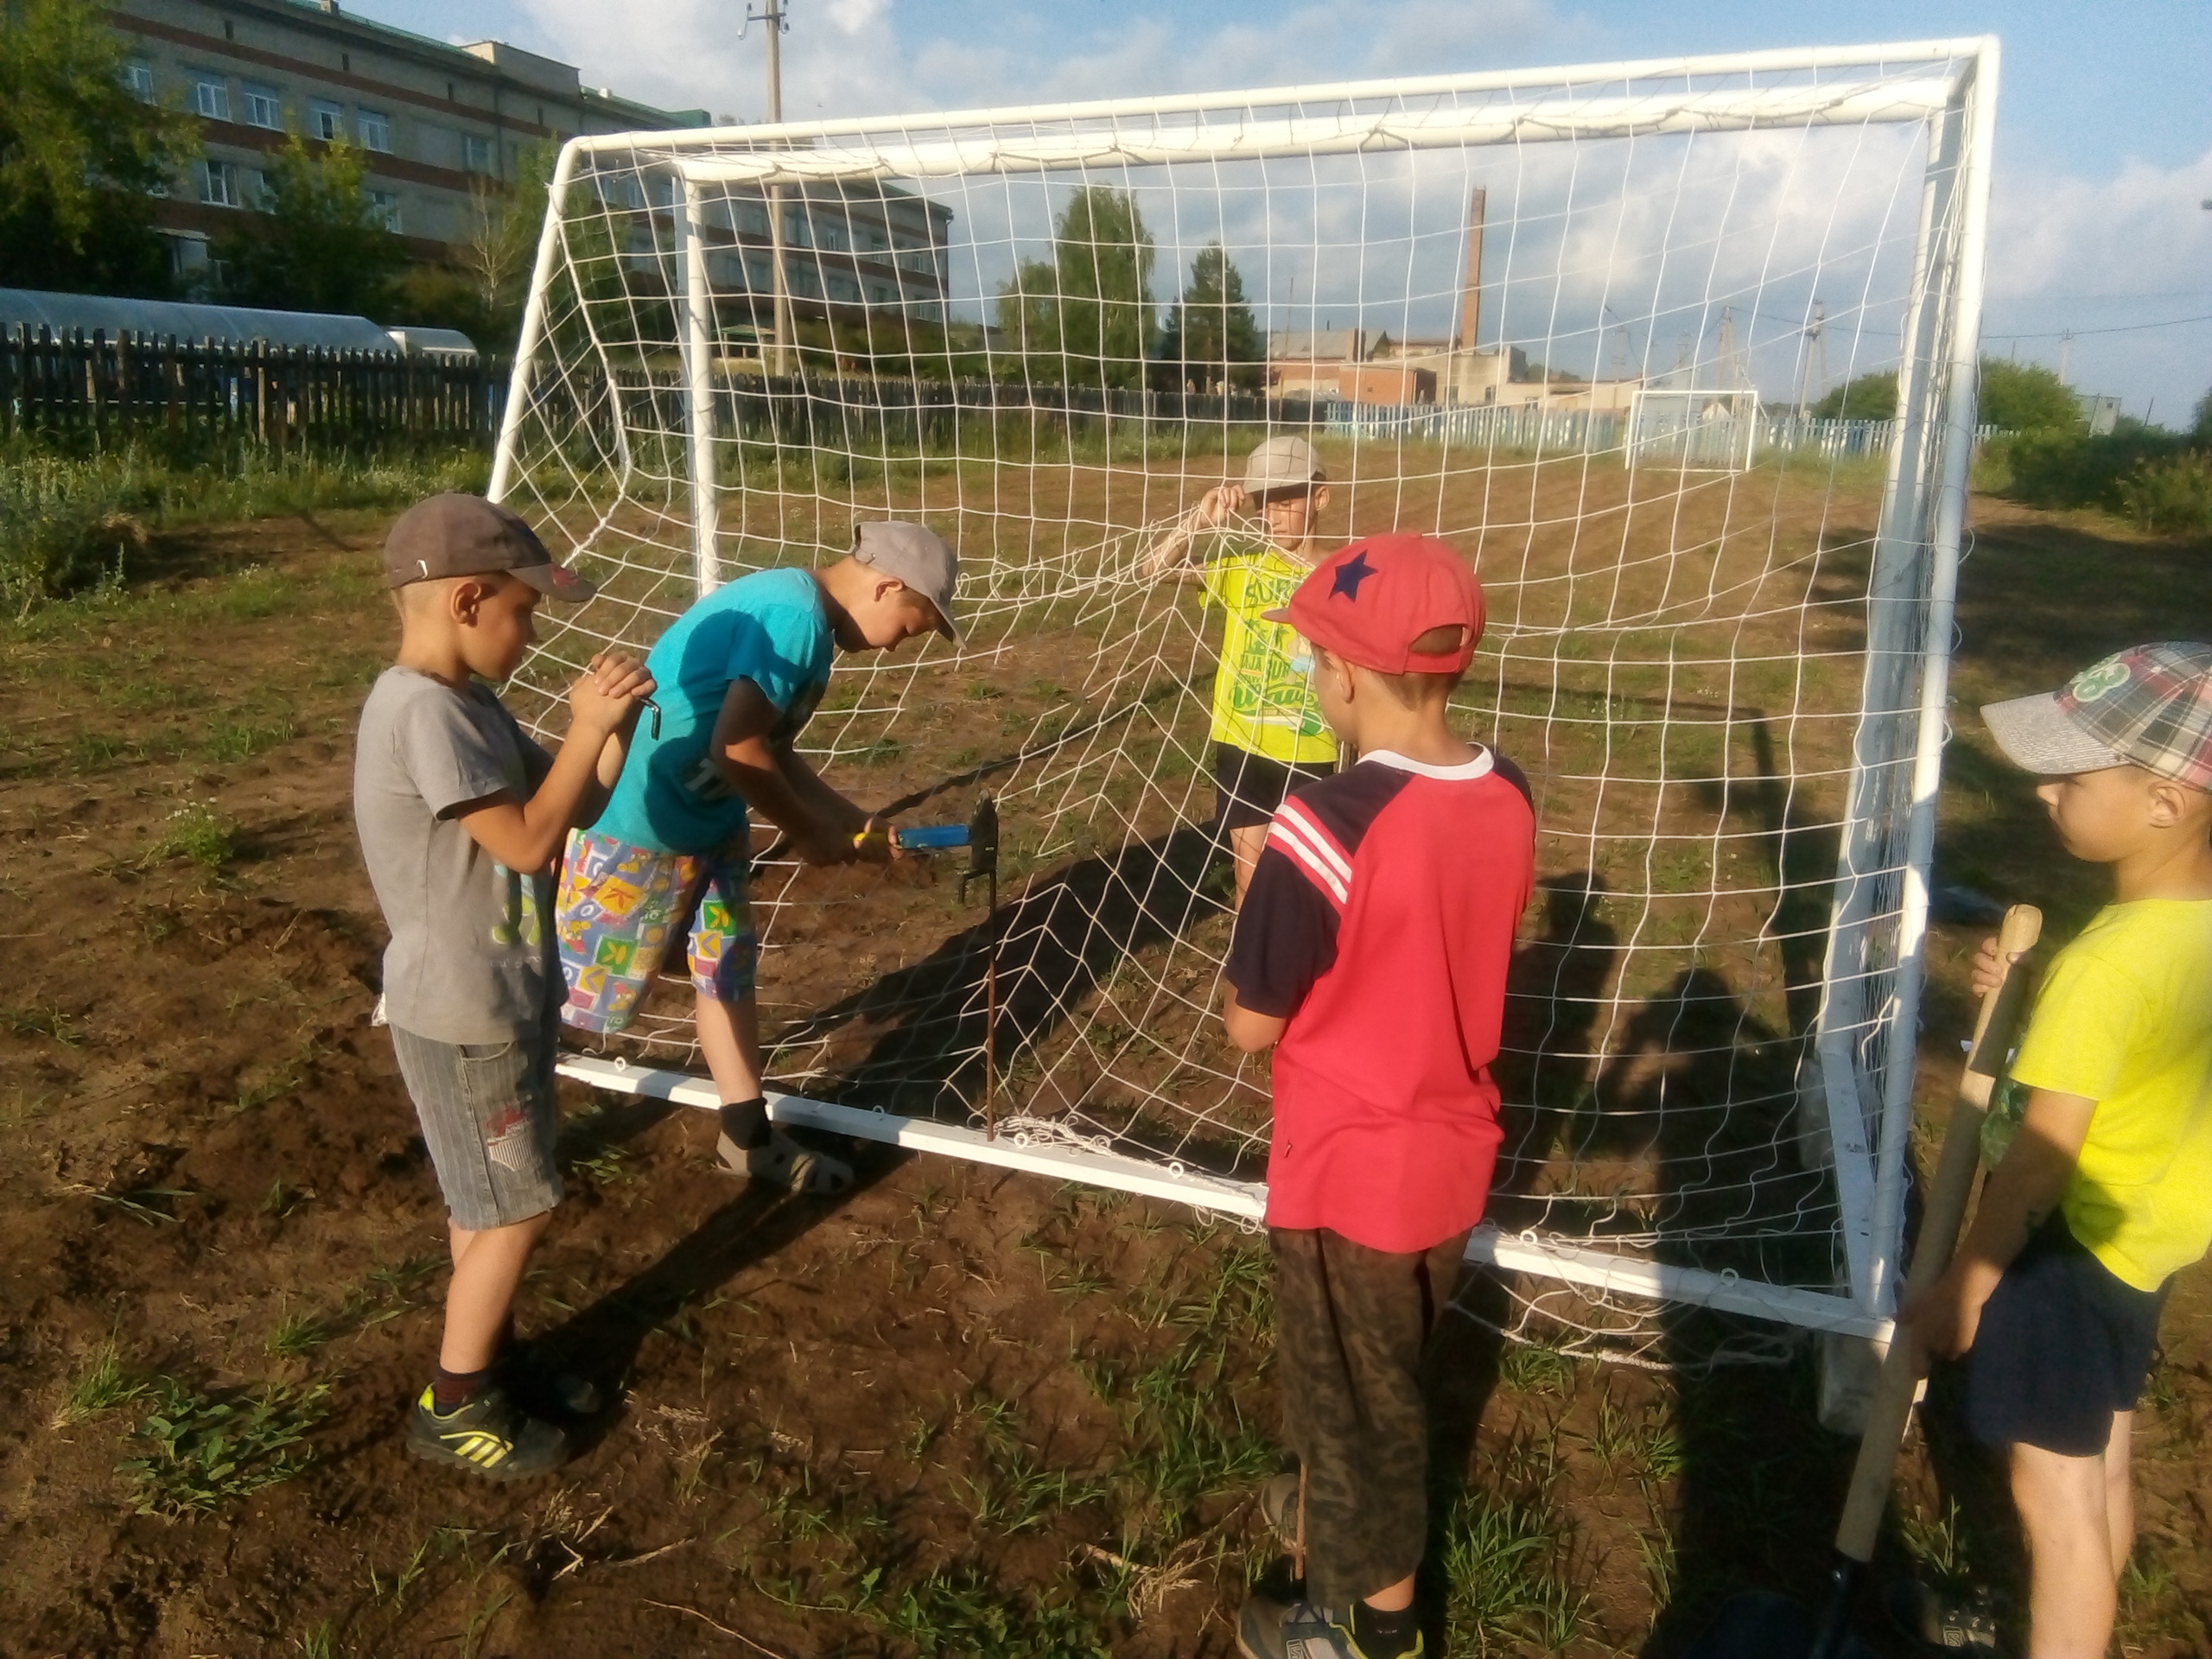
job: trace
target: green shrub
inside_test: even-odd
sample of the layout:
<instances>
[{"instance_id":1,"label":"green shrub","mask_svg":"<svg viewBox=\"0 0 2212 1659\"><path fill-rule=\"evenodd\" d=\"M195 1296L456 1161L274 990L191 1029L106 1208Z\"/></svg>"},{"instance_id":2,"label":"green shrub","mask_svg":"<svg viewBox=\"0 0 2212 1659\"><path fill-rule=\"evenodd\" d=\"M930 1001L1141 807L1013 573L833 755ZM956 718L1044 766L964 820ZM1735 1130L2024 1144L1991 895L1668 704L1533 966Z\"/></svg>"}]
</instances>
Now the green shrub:
<instances>
[{"instance_id":1,"label":"green shrub","mask_svg":"<svg viewBox=\"0 0 2212 1659\"><path fill-rule=\"evenodd\" d=\"M2031 505L2050 507L2097 506L2120 512L2128 510L2121 494L2121 485L2144 466L2180 454L2183 439L2136 422L2127 422L2110 435L2093 437L2078 431L2042 430L2009 434L1991 440L1981 450L1977 482Z\"/></svg>"},{"instance_id":2,"label":"green shrub","mask_svg":"<svg viewBox=\"0 0 2212 1659\"><path fill-rule=\"evenodd\" d=\"M2117 486L2123 509L2145 530L2212 538L2212 457L2202 453L2183 453L2163 460L2142 461Z\"/></svg>"},{"instance_id":3,"label":"green shrub","mask_svg":"<svg viewBox=\"0 0 2212 1659\"><path fill-rule=\"evenodd\" d=\"M0 459L0 601L15 610L89 586L105 574L120 573L129 557L143 550L148 536L143 518L151 505L144 480L126 467L32 454L10 463Z\"/></svg>"},{"instance_id":4,"label":"green shrub","mask_svg":"<svg viewBox=\"0 0 2212 1659\"><path fill-rule=\"evenodd\" d=\"M396 507L445 490L481 491L486 482L489 461L474 450L381 457L272 452L258 446L235 446L198 458L135 446L99 454L72 455L17 442L0 447L0 602L15 610L77 592L101 580L118 580L148 550L150 534L165 528L344 507Z\"/></svg>"}]
</instances>

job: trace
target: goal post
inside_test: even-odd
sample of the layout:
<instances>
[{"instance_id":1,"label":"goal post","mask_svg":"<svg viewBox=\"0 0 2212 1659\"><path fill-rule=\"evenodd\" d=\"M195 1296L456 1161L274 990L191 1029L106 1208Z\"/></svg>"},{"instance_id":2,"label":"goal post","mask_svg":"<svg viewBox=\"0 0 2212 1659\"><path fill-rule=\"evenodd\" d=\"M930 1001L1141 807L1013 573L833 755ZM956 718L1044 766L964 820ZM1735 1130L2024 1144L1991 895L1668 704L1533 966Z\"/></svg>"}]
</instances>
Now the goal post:
<instances>
[{"instance_id":1,"label":"goal post","mask_svg":"<svg viewBox=\"0 0 2212 1659\"><path fill-rule=\"evenodd\" d=\"M1978 38L569 140L556 163L491 487L601 582L599 599L556 618L510 690L542 726L579 665L610 640L644 649L697 594L759 569L834 562L868 517L918 518L961 552L963 643L841 661L801 747L838 789L914 823L961 818L988 795L1005 824L1002 904L988 915L953 862L813 872L764 844L753 880L764 1027L779 1117L1256 1216L1268 1125L1265 1067L1228 1046L1214 1017L1231 918L1210 772L1218 613L1153 556L1166 533L1267 435L1306 435L1328 469L1327 537L1407 526L1441 536L1476 563L1491 619L1454 716L1528 772L1538 807L1540 895L1516 950L1498 1077L1507 1102L1497 1199L1475 1252L1520 1275L1522 1304L1608 1352L1663 1347L1668 1303L1700 1304L1816 1330L1878 1335L1893 1310L1955 576L1973 427L1998 47ZM1810 320L1846 376L1894 368L1899 413L1881 470L1762 436L1762 406L1803 391ZM594 1085L707 1103L683 997L656 991L630 1033L572 1052L566 1070ZM1363 423L1361 406L1426 404L1450 419ZM1197 538L1199 559L1252 544L1249 522Z\"/></svg>"}]
</instances>

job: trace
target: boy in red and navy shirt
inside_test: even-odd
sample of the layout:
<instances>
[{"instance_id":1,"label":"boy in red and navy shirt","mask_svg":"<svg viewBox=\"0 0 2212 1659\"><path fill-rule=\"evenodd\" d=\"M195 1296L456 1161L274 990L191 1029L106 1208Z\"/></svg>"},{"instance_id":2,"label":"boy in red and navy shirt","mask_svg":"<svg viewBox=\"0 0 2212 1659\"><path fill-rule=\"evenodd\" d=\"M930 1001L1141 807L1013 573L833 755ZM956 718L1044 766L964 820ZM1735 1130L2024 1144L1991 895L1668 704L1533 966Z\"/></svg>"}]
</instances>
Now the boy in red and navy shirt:
<instances>
[{"instance_id":1,"label":"boy in red and navy shirt","mask_svg":"<svg viewBox=\"0 0 2212 1659\"><path fill-rule=\"evenodd\" d=\"M1392 533L1349 545L1319 564L1281 613L1314 651L1313 680L1325 718L1361 758L1350 770L1298 789L1274 816L1233 936L1224 1020L1231 1040L1249 1052L1273 1046L1274 1118L1267 1216L1276 1277L1276 1357L1284 1382L1286 1428L1301 1470L1271 1484L1262 1507L1304 1554L1306 1600L1289 1605L1255 1592L1239 1616L1239 1648L1250 1659L1394 1659L1424 1652L1413 1605L1414 1577L1426 1542L1427 1413L1421 1382L1422 1354L1457 1287L1467 1236L1484 1212L1500 1137L1493 1079L1513 934L1533 888L1534 817L1525 783L1509 764L1451 732L1446 707L1484 625L1482 593L1465 562L1433 538Z\"/></svg>"}]
</instances>

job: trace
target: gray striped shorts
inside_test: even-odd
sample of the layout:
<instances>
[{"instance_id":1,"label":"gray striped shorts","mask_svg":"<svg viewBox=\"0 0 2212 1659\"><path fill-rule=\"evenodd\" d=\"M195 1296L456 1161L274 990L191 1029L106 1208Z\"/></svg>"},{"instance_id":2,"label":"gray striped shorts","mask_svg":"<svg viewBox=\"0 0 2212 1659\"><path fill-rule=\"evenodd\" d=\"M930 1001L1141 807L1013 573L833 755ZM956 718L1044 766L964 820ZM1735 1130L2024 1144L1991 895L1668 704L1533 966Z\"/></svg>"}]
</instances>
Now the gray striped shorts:
<instances>
[{"instance_id":1,"label":"gray striped shorts","mask_svg":"<svg viewBox=\"0 0 2212 1659\"><path fill-rule=\"evenodd\" d=\"M455 1045L427 1039L393 1025L390 1029L399 1067L410 1092L452 1221L461 1228L475 1232L527 1221L556 1206L564 1192L555 1159L557 1123L554 1071L556 1058L557 1018L536 1033L502 1044Z\"/></svg>"}]
</instances>

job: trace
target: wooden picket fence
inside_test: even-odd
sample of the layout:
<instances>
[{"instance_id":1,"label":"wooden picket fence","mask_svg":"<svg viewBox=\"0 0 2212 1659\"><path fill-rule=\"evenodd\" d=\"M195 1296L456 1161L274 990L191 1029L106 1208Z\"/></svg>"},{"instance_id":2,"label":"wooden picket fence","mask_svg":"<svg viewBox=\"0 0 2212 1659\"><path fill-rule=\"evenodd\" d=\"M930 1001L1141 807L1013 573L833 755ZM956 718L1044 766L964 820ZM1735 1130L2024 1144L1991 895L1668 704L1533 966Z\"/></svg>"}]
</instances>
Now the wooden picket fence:
<instances>
[{"instance_id":1,"label":"wooden picket fence","mask_svg":"<svg viewBox=\"0 0 2212 1659\"><path fill-rule=\"evenodd\" d=\"M159 436L163 442L245 441L281 451L489 446L498 431L508 382L507 364L497 359L453 359L392 352L273 346L266 342L186 342L171 336L18 329L0 336L0 434L96 446Z\"/></svg>"}]
</instances>

